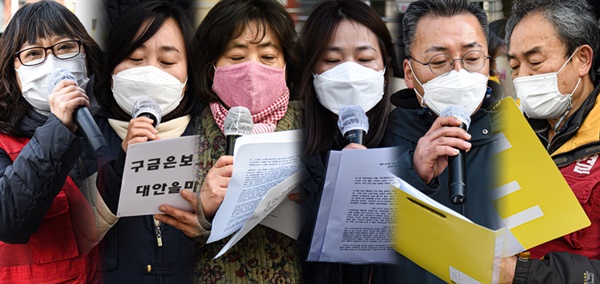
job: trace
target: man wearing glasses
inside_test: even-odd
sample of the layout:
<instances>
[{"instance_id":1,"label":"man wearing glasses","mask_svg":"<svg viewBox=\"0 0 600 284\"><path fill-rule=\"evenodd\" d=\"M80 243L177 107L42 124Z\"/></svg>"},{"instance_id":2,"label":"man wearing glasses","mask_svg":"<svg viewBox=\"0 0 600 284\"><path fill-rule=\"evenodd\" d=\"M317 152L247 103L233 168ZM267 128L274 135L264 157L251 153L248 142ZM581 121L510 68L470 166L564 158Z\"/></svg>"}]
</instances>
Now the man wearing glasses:
<instances>
[{"instance_id":1,"label":"man wearing glasses","mask_svg":"<svg viewBox=\"0 0 600 284\"><path fill-rule=\"evenodd\" d=\"M400 146L400 154L396 175L439 202L483 226L497 230L501 223L487 194L492 187L494 168L494 113L485 108L493 108L495 102L484 102L488 88L489 59L487 39L488 31L487 17L483 9L467 0L420 0L411 3L403 18L403 36L407 58L403 63L407 88L393 95L392 102L396 107L390 115L390 120L383 142L384 146ZM449 186L449 161L460 154L465 157L466 189L465 198L462 203L451 200ZM429 273L407 259L403 258L397 283L445 283L440 279ZM463 121L446 113L448 106L461 108ZM468 131L459 126L468 124Z\"/></svg>"}]
</instances>

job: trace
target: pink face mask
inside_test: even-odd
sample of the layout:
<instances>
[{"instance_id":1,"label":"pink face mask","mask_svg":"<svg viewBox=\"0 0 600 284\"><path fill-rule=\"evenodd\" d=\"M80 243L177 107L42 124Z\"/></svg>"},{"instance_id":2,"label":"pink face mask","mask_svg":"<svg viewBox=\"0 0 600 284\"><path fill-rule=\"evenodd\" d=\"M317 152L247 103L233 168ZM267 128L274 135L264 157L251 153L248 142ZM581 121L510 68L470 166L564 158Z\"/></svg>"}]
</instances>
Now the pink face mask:
<instances>
[{"instance_id":1,"label":"pink face mask","mask_svg":"<svg viewBox=\"0 0 600 284\"><path fill-rule=\"evenodd\" d=\"M275 100L282 96L287 89L285 75L285 68L281 68L273 67L251 61L243 63L215 68L212 89L227 107L243 106L249 109L252 114L256 114L270 106Z\"/></svg>"}]
</instances>

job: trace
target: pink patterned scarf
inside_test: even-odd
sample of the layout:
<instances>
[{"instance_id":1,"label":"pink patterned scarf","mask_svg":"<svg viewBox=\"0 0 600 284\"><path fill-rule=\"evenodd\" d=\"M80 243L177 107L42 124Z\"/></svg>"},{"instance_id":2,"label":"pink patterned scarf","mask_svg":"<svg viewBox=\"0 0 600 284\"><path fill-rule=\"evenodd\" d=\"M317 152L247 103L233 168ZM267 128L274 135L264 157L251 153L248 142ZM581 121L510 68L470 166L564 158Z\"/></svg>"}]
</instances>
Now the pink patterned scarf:
<instances>
[{"instance_id":1,"label":"pink patterned scarf","mask_svg":"<svg viewBox=\"0 0 600 284\"><path fill-rule=\"evenodd\" d=\"M275 131L277 122L284 116L287 111L289 100L289 91L287 88L283 95L273 102L272 104L262 111L251 116L254 124L253 127L252 134L270 133ZM212 115L219 128L224 132L224 121L229 111L219 102L213 102L209 104Z\"/></svg>"}]
</instances>

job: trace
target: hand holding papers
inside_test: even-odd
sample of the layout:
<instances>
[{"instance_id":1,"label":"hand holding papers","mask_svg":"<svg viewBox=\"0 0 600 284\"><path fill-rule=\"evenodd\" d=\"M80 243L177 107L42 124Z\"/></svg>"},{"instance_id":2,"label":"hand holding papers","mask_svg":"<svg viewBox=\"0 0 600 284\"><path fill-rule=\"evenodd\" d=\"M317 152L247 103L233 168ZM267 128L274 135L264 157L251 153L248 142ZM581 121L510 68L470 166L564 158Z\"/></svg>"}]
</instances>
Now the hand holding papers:
<instances>
[{"instance_id":1,"label":"hand holding papers","mask_svg":"<svg viewBox=\"0 0 600 284\"><path fill-rule=\"evenodd\" d=\"M392 192L389 185L395 184L396 178L388 172L397 156L395 147L375 149L339 151L331 151L326 174L322 196L309 254L308 261L359 263L393 263L398 255L393 250L391 245L392 235Z\"/></svg>"},{"instance_id":2,"label":"hand holding papers","mask_svg":"<svg viewBox=\"0 0 600 284\"><path fill-rule=\"evenodd\" d=\"M300 160L301 130L296 130L264 134L243 136L236 140L234 155L234 169L225 198L214 218L212 231L207 243L214 242L230 235L236 231L238 231L217 256L218 257L224 253L260 222L293 238L297 238L302 224L300 206L289 200L287 196L301 182L302 166ZM275 214L273 212L282 202L286 212Z\"/></svg>"},{"instance_id":3,"label":"hand holding papers","mask_svg":"<svg viewBox=\"0 0 600 284\"><path fill-rule=\"evenodd\" d=\"M501 258L513 255L523 250L589 225L589 221L570 189L541 145L513 104L502 110L509 118L521 118L521 122L508 120L494 137L495 151L492 155L498 155L503 164L497 165L500 170L493 189L489 189L489 201L493 201L496 212L506 226L496 230L491 230L474 223L463 216L431 199L405 182L391 178L387 171L396 166L395 162L400 153L395 153L393 148L374 149L354 151L331 152L324 184L322 197L308 259L312 261L366 263L394 261L394 255L384 247L391 245L393 237L396 250L420 266L447 282L464 283L497 283L499 279L499 267ZM536 162L535 169L517 161L518 157L525 155ZM389 184L394 184L402 190L395 189L397 196L394 200L386 190ZM392 202L398 203L396 209L392 210ZM396 217L390 217L390 212L396 212Z\"/></svg>"},{"instance_id":4,"label":"hand holding papers","mask_svg":"<svg viewBox=\"0 0 600 284\"><path fill-rule=\"evenodd\" d=\"M208 243L213 242L226 237L239 230L223 249L220 255L225 252L254 227L260 223L296 239L302 226L302 210L300 206L286 197L300 184L302 173L302 165L300 161L301 131L295 130L256 135L249 135L237 139L235 146L235 166L225 198L213 220L213 227ZM195 165L194 154L197 135L179 138L165 139L129 145L118 211L118 217L157 214L162 214L158 209L160 205L165 204L183 210L192 211L191 205L178 194L181 189L196 190L196 182L194 178Z\"/></svg>"}]
</instances>

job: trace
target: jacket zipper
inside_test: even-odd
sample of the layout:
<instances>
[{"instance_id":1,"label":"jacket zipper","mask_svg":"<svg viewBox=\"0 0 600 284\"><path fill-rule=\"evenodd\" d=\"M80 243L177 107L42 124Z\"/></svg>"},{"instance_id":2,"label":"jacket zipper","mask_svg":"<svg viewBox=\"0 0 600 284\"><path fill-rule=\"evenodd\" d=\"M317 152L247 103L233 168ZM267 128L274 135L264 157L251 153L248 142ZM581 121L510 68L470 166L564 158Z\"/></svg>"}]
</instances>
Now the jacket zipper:
<instances>
[{"instance_id":1,"label":"jacket zipper","mask_svg":"<svg viewBox=\"0 0 600 284\"><path fill-rule=\"evenodd\" d=\"M157 220L153 218L153 219L155 227L155 233L158 247L162 247L163 243L162 242L162 233L160 225L161 227L161 222Z\"/></svg>"},{"instance_id":2,"label":"jacket zipper","mask_svg":"<svg viewBox=\"0 0 600 284\"><path fill-rule=\"evenodd\" d=\"M579 128L580 127L575 127L575 128L568 132L562 133L556 133L552 142L548 143L547 150L547 151L550 155L550 150L552 145L556 144L556 143L559 139L560 141L562 137L568 136L572 133L577 131ZM558 135L561 134L560 136ZM548 141L547 139L546 141Z\"/></svg>"},{"instance_id":3,"label":"jacket zipper","mask_svg":"<svg viewBox=\"0 0 600 284\"><path fill-rule=\"evenodd\" d=\"M83 160L83 158L81 155L78 157L79 173L81 175L81 179L84 180L87 178L87 169L85 168L85 164Z\"/></svg>"},{"instance_id":4,"label":"jacket zipper","mask_svg":"<svg viewBox=\"0 0 600 284\"><path fill-rule=\"evenodd\" d=\"M86 199L91 197L90 196L89 189L85 181L88 177L87 168L85 167L85 163L83 157L80 155L78 158L77 162L79 169L79 176L80 174L82 188L80 188L81 193L83 194ZM87 201L90 202L91 204L91 201Z\"/></svg>"}]
</instances>

